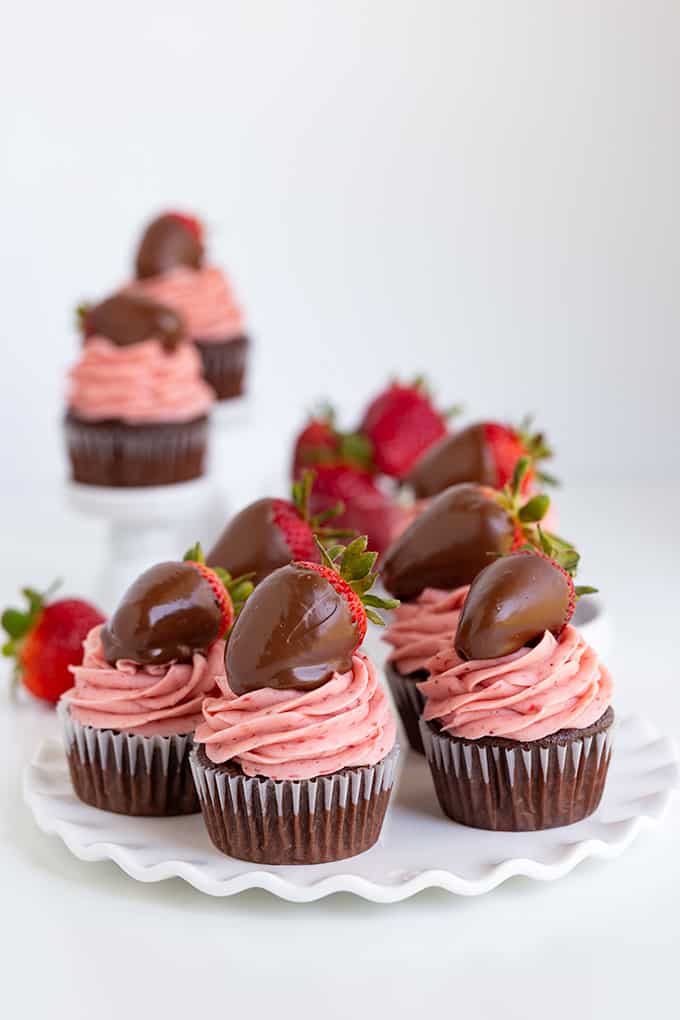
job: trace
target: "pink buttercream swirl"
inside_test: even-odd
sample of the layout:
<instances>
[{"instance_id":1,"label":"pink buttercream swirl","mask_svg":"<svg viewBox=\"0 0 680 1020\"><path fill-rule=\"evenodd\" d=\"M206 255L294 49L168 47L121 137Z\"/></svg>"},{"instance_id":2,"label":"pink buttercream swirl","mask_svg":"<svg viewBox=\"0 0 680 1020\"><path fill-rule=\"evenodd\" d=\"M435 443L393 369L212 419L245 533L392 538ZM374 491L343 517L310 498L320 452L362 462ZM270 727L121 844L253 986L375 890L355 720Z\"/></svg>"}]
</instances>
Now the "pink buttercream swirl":
<instances>
[{"instance_id":1,"label":"pink buttercream swirl","mask_svg":"<svg viewBox=\"0 0 680 1020\"><path fill-rule=\"evenodd\" d=\"M192 338L207 341L219 341L232 339L242 334L244 330L243 316L229 284L221 270L215 267L205 267L198 269L178 267L161 275L132 283L129 288L132 292L141 294L173 309L181 314L186 323L189 334Z\"/></svg>"},{"instance_id":2,"label":"pink buttercream swirl","mask_svg":"<svg viewBox=\"0 0 680 1020\"><path fill-rule=\"evenodd\" d=\"M195 741L204 744L208 759L217 764L230 760L237 762L247 776L264 776L276 780L301 780L329 774L346 767L374 765L385 757L395 744L396 723L372 662L362 653L354 653L351 669L344 673L336 673L322 686L310 692L264 688L237 697L229 688L225 678L218 680L223 697L205 699L203 707L204 722L196 730Z\"/></svg>"},{"instance_id":3,"label":"pink buttercream swirl","mask_svg":"<svg viewBox=\"0 0 680 1020\"><path fill-rule=\"evenodd\" d=\"M218 692L220 680L224 678L224 641L216 641L206 656L195 652L192 663L171 663L154 666L141 666L129 660L119 660L113 667L105 659L100 635L101 625L90 631L84 643L83 665L71 668L74 678L74 687L66 694L71 716L79 723L101 729L111 729L132 734L165 736L191 733L201 721L201 707L205 697Z\"/></svg>"},{"instance_id":4,"label":"pink buttercream swirl","mask_svg":"<svg viewBox=\"0 0 680 1020\"><path fill-rule=\"evenodd\" d=\"M214 393L202 378L201 362L197 351L191 343L182 343L173 351L166 351L158 339L150 339L127 346L119 346L104 337L94 336L84 343L80 359L70 372L70 387L68 405L80 418L95 421L115 419L131 424L175 422L189 421L207 414L214 400Z\"/></svg>"},{"instance_id":5,"label":"pink buttercream swirl","mask_svg":"<svg viewBox=\"0 0 680 1020\"><path fill-rule=\"evenodd\" d=\"M386 629L382 639L394 647L387 660L394 663L403 676L426 668L428 663L437 653L448 651L455 657L453 643L461 611L470 586L463 586L451 592L427 588L412 602L403 602L393 611L391 623Z\"/></svg>"},{"instance_id":6,"label":"pink buttercream swirl","mask_svg":"<svg viewBox=\"0 0 680 1020\"><path fill-rule=\"evenodd\" d=\"M598 720L610 704L613 684L610 673L600 662L596 653L573 627L567 626L557 640L548 630L535 648L523 649L502 658L461 662L454 651L439 653L429 664L430 678L418 685L426 700L423 716L425 720L437 719L445 730L459 738L503 737L521 741L538 740L565 728L584 729Z\"/></svg>"}]
</instances>

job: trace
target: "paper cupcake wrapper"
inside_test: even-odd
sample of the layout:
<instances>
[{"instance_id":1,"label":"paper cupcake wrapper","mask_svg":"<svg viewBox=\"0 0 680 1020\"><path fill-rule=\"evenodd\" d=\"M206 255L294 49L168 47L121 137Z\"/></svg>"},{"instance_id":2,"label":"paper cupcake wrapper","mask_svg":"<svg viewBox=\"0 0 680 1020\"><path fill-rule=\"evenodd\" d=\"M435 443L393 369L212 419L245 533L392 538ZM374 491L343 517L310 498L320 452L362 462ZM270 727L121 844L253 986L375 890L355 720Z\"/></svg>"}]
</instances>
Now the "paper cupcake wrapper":
<instances>
[{"instance_id":1,"label":"paper cupcake wrapper","mask_svg":"<svg viewBox=\"0 0 680 1020\"><path fill-rule=\"evenodd\" d=\"M565 737L525 743L504 740L497 743L485 737L483 743L460 740L421 719L420 727L426 755L441 808L454 821L473 827L502 831L532 831L570 824L588 816L599 806L611 758L613 712L609 709L599 722L579 736L575 730L565 731Z\"/></svg>"},{"instance_id":2,"label":"paper cupcake wrapper","mask_svg":"<svg viewBox=\"0 0 680 1020\"><path fill-rule=\"evenodd\" d=\"M211 341L195 338L195 343L202 360L204 377L215 391L218 400L222 400L242 396L248 348L250 343L248 337L240 336L231 339L219 341Z\"/></svg>"},{"instance_id":3,"label":"paper cupcake wrapper","mask_svg":"<svg viewBox=\"0 0 680 1020\"><path fill-rule=\"evenodd\" d=\"M66 436L73 480L85 484L121 487L153 486L171 484L192 480L203 475L208 433L208 419L204 417L193 422L143 425L135 426L119 422L88 423L69 415L65 421Z\"/></svg>"},{"instance_id":4,"label":"paper cupcake wrapper","mask_svg":"<svg viewBox=\"0 0 680 1020\"><path fill-rule=\"evenodd\" d=\"M392 663L387 663L385 670L386 679L394 701L395 706L400 717L410 745L413 750L421 754L425 754L419 724L424 706L425 700L416 685L417 681L410 677L401 675Z\"/></svg>"},{"instance_id":5,"label":"paper cupcake wrapper","mask_svg":"<svg viewBox=\"0 0 680 1020\"><path fill-rule=\"evenodd\" d=\"M80 723L72 718L66 700L57 705L71 777L75 792L82 801L95 807L121 814L137 816L170 816L196 813L200 810L189 763L189 754L193 746L192 734L165 736L142 736L108 729L102 730Z\"/></svg>"},{"instance_id":6,"label":"paper cupcake wrapper","mask_svg":"<svg viewBox=\"0 0 680 1020\"><path fill-rule=\"evenodd\" d=\"M297 781L276 781L262 777L249 778L233 765L211 765L202 748L195 748L190 757L195 783L209 835L215 846L225 854L239 859L266 864L312 864L344 859L369 849L378 840L394 781L399 751L397 745L376 765L342 770L329 776Z\"/></svg>"}]
</instances>

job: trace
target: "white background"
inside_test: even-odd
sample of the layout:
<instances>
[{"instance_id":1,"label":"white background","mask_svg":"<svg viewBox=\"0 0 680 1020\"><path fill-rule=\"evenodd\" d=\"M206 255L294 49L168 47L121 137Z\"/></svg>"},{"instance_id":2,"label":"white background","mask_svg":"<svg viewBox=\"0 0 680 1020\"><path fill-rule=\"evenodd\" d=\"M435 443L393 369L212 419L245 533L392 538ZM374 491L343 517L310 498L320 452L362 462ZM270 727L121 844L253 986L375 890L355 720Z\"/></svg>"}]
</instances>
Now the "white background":
<instances>
[{"instance_id":1,"label":"white background","mask_svg":"<svg viewBox=\"0 0 680 1020\"><path fill-rule=\"evenodd\" d=\"M623 708L640 710L672 735L680 733L677 657L677 520L678 422L680 7L676 0L532 0L528 2L282 2L42 3L26 0L5 12L0 33L2 361L0 395L1 592L3 604L20 583L64 573L75 590L85 583L102 534L94 523L67 515L56 498L64 469L59 425L65 369L77 350L71 315L79 299L103 295L129 273L133 243L144 220L165 206L192 207L207 218L215 260L228 268L246 307L257 344L253 381L256 425L242 457L234 450L233 484L238 485L247 457L264 476L287 458L287 440L309 404L331 395L350 420L389 373L427 372L444 402L464 401L471 415L517 418L533 409L560 451L555 470L571 485L562 503L566 529L588 552L588 580L601 584L612 607L616 642L612 663ZM432 892L395 908L379 908L345 898L296 908L259 895L212 902L177 884L139 887L107 865L81 865L35 829L19 799L19 768L47 723L33 705L15 709L0 702L4 811L0 817L4 1004L17 1016L253 1015L351 1017L442 1015L567 1018L671 1015L677 985L678 813L616 864L590 864L552 887L517 881L481 900L463 901Z\"/></svg>"}]
</instances>

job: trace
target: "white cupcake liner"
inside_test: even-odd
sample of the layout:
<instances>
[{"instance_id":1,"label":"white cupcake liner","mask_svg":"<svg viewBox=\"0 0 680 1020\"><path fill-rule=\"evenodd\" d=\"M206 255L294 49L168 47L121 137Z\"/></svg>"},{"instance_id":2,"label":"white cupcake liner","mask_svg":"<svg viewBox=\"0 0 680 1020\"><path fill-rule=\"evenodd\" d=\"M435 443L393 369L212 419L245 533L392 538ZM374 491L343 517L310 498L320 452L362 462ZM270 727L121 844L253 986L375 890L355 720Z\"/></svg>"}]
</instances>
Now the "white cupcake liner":
<instances>
[{"instance_id":1,"label":"white cupcake liner","mask_svg":"<svg viewBox=\"0 0 680 1020\"><path fill-rule=\"evenodd\" d=\"M399 749L396 744L385 758L375 765L352 768L327 776L304 780L274 780L263 777L249 777L200 760L198 747L191 752L190 761L196 787L208 830L215 845L227 855L262 863L317 863L349 857L368 849L378 838L388 801L395 779Z\"/></svg>"},{"instance_id":2,"label":"white cupcake liner","mask_svg":"<svg viewBox=\"0 0 680 1020\"><path fill-rule=\"evenodd\" d=\"M529 831L573 823L591 814L597 807L601 798L613 748L613 723L609 722L606 729L581 737L576 730L555 741L512 742L505 740L495 743L488 737L483 742L467 741L455 738L421 719L420 729L426 755L442 810L455 821L475 827L508 831Z\"/></svg>"},{"instance_id":3,"label":"white cupcake liner","mask_svg":"<svg viewBox=\"0 0 680 1020\"><path fill-rule=\"evenodd\" d=\"M81 724L71 716L67 699L61 698L57 709L75 791L82 800L94 806L120 813L138 815L170 815L195 813L200 810L189 765L189 754L193 746L193 734L163 736L155 735L146 736Z\"/></svg>"}]
</instances>

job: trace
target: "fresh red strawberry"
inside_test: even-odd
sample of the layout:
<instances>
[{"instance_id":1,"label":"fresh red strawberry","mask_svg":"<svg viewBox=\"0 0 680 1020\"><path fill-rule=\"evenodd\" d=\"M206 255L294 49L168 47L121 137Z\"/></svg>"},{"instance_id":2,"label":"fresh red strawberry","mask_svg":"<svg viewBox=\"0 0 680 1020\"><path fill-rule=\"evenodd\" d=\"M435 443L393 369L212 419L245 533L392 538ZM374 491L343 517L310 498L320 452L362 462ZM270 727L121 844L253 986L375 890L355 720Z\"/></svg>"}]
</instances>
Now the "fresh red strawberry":
<instances>
[{"instance_id":1,"label":"fresh red strawberry","mask_svg":"<svg viewBox=\"0 0 680 1020\"><path fill-rule=\"evenodd\" d=\"M437 411L422 380L416 380L412 385L404 385L394 382L371 402L365 414L360 430L371 442L374 464L378 471L395 478L404 478L424 452L448 432L446 415Z\"/></svg>"},{"instance_id":2,"label":"fresh red strawberry","mask_svg":"<svg viewBox=\"0 0 680 1020\"><path fill-rule=\"evenodd\" d=\"M184 556L184 561L190 563L210 586L222 612L222 621L219 636L224 637L230 630L245 601L254 588L248 577L241 577L233 578L229 571L222 568L207 565L200 542L195 544Z\"/></svg>"},{"instance_id":3,"label":"fresh red strawberry","mask_svg":"<svg viewBox=\"0 0 680 1020\"><path fill-rule=\"evenodd\" d=\"M164 216L181 224L192 233L199 243L203 244L204 234L204 225L197 217L184 213L176 211L167 211Z\"/></svg>"},{"instance_id":4,"label":"fresh red strawberry","mask_svg":"<svg viewBox=\"0 0 680 1020\"><path fill-rule=\"evenodd\" d=\"M316 513L327 510L339 503L343 503L346 510L335 519L337 525L368 536L368 541L371 548L381 553L389 546L397 529L401 514L399 507L380 489L369 472L342 465L332 465L318 464L311 496L312 511Z\"/></svg>"},{"instance_id":5,"label":"fresh red strawberry","mask_svg":"<svg viewBox=\"0 0 680 1020\"><path fill-rule=\"evenodd\" d=\"M2 648L3 655L14 658L16 677L34 696L55 704L64 692L73 686L73 680L69 667L82 664L84 639L93 627L104 622L104 617L95 607L81 599L69 598L48 602L49 594L43 595L28 587L22 591L28 602L27 610L6 609L2 616L2 625L9 638Z\"/></svg>"},{"instance_id":6,"label":"fresh red strawberry","mask_svg":"<svg viewBox=\"0 0 680 1020\"><path fill-rule=\"evenodd\" d=\"M293 479L298 479L305 468L315 468L321 464L345 465L364 470L372 470L370 444L365 437L357 433L343 432L336 428L334 410L327 404L309 420L295 441L292 470Z\"/></svg>"}]
</instances>

